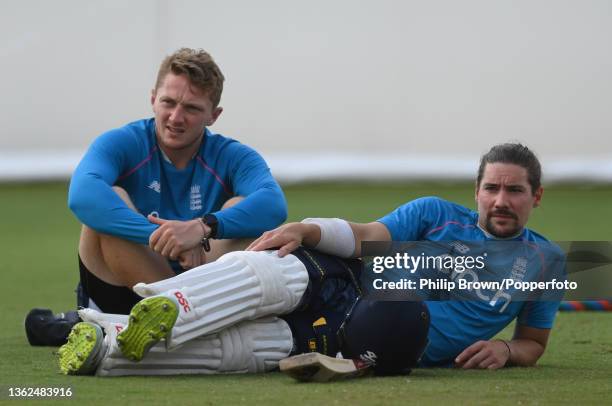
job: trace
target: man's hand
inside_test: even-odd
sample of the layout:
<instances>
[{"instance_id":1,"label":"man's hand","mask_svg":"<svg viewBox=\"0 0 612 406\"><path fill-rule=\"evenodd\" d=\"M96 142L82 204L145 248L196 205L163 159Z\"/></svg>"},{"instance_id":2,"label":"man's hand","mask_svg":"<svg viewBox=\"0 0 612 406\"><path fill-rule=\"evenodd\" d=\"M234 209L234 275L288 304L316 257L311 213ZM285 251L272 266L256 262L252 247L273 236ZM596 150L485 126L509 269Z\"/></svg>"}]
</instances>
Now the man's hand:
<instances>
[{"instance_id":1,"label":"man's hand","mask_svg":"<svg viewBox=\"0 0 612 406\"><path fill-rule=\"evenodd\" d=\"M301 245L312 247L316 246L320 239L320 229L317 225L300 223L288 223L270 231L266 232L247 247L247 250L260 251L270 249L278 249L278 253L279 257L283 257L292 252Z\"/></svg>"},{"instance_id":2,"label":"man's hand","mask_svg":"<svg viewBox=\"0 0 612 406\"><path fill-rule=\"evenodd\" d=\"M149 245L151 249L165 257L176 260L182 252L189 250L199 245L206 229L206 235L211 230L198 219L186 221L168 220L149 215L148 220L152 223L160 225L160 227L152 233L149 239Z\"/></svg>"},{"instance_id":3,"label":"man's hand","mask_svg":"<svg viewBox=\"0 0 612 406\"><path fill-rule=\"evenodd\" d=\"M490 340L488 341L479 341L468 347L457 356L455 360L455 366L464 369L496 369L504 367L509 360L510 356L510 352L509 348L504 342L497 340Z\"/></svg>"},{"instance_id":4,"label":"man's hand","mask_svg":"<svg viewBox=\"0 0 612 406\"><path fill-rule=\"evenodd\" d=\"M179 263L183 269L188 270L196 267L206 263L206 255L205 250L199 245L191 249L180 253L178 257Z\"/></svg>"}]
</instances>

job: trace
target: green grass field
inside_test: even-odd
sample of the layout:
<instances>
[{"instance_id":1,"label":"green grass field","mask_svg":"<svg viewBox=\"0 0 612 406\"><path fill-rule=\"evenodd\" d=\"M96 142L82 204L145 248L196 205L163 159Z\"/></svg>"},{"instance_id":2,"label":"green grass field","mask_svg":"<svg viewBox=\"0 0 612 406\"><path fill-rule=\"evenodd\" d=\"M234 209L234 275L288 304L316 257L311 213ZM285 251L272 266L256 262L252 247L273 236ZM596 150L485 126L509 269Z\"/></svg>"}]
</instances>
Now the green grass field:
<instances>
[{"instance_id":1,"label":"green grass field","mask_svg":"<svg viewBox=\"0 0 612 406\"><path fill-rule=\"evenodd\" d=\"M67 184L49 184L0 184L1 246L0 277L2 282L0 352L0 402L10 403L7 396L9 386L39 386L72 387L74 398L53 403L114 404L128 405L134 403L183 405L188 404L279 404L359 404L376 405L399 404L610 404L612 397L612 313L559 313L546 353L536 368L512 368L496 371L466 371L447 369L415 370L410 376L364 379L332 384L299 384L278 373L250 376L145 377L121 378L67 377L59 374L53 348L29 347L21 322L31 307L49 307L58 312L75 307L73 290L77 280L76 249L79 225L66 207ZM473 193L471 185L423 184L326 184L285 187L290 209L290 220L312 217L338 216L357 221L369 221L377 218L410 199L425 195L437 195L473 207ZM582 187L558 186L546 190L542 207L535 211L530 227L555 240L612 240L612 187ZM508 329L500 335L509 339L512 330Z\"/></svg>"}]
</instances>

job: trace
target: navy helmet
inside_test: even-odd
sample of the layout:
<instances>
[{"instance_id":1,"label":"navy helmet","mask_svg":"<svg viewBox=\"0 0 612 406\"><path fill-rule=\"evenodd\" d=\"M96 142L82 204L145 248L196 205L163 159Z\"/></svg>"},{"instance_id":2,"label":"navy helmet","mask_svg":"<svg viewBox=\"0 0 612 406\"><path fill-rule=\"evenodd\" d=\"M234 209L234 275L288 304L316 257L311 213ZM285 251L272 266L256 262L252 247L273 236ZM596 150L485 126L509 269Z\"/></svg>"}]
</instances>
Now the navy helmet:
<instances>
[{"instance_id":1,"label":"navy helmet","mask_svg":"<svg viewBox=\"0 0 612 406\"><path fill-rule=\"evenodd\" d=\"M430 323L429 311L425 303L417 301L383 301L364 298L359 298L352 307L338 331L338 337L340 350L344 358L358 359L372 366L377 375L408 374L416 366L428 343L427 337Z\"/></svg>"}]
</instances>

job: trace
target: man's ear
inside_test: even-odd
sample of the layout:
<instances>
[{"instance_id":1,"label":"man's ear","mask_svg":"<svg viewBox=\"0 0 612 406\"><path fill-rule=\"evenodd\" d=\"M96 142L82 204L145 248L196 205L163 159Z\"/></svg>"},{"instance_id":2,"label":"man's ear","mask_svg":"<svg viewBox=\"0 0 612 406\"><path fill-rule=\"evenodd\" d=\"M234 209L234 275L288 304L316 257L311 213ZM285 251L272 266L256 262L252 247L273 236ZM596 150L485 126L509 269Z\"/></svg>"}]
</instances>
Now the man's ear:
<instances>
[{"instance_id":1,"label":"man's ear","mask_svg":"<svg viewBox=\"0 0 612 406\"><path fill-rule=\"evenodd\" d=\"M536 191L534 195L534 200L533 207L535 208L540 206L541 201L543 193L543 188L540 186Z\"/></svg>"},{"instance_id":2,"label":"man's ear","mask_svg":"<svg viewBox=\"0 0 612 406\"><path fill-rule=\"evenodd\" d=\"M212 115L212 121L211 119L209 123L207 123L208 126L212 126L216 121L223 111L223 108L221 107L217 107L213 110Z\"/></svg>"},{"instance_id":3,"label":"man's ear","mask_svg":"<svg viewBox=\"0 0 612 406\"><path fill-rule=\"evenodd\" d=\"M156 97L156 89L152 89L151 92L151 96L150 98L151 104L153 107Z\"/></svg>"}]
</instances>

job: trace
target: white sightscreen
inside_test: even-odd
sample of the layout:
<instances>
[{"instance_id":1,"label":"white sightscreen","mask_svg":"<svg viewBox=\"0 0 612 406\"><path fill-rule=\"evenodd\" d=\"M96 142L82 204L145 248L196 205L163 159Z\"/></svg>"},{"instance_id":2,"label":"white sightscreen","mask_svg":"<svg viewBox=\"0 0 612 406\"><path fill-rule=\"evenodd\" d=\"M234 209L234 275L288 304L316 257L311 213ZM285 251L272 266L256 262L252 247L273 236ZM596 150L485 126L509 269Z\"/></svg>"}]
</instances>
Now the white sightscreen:
<instances>
[{"instance_id":1,"label":"white sightscreen","mask_svg":"<svg viewBox=\"0 0 612 406\"><path fill-rule=\"evenodd\" d=\"M123 1L87 2L75 0L37 1L3 1L0 7L0 64L4 78L0 81L0 179L67 177L92 138L106 130L150 115L149 94L161 58L181 46L200 47L211 51L227 78L221 105L226 109L213 130L238 139L260 150L280 180L380 177L469 178L474 174L477 157L495 142L523 141L541 156L549 179L585 178L612 181L612 3L608 1L452 1L351 1L347 0L275 1Z\"/></svg>"}]
</instances>

